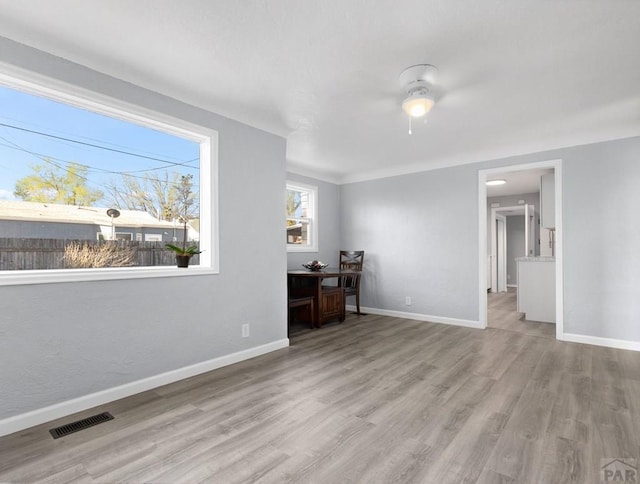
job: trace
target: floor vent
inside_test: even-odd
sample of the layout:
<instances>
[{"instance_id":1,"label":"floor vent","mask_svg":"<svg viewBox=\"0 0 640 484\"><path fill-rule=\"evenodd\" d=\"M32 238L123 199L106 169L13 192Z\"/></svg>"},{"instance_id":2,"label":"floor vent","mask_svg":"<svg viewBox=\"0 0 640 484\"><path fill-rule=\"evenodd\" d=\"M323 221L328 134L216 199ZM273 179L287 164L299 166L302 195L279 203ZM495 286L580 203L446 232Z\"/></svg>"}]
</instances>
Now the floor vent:
<instances>
[{"instance_id":1,"label":"floor vent","mask_svg":"<svg viewBox=\"0 0 640 484\"><path fill-rule=\"evenodd\" d=\"M68 424L52 429L49 431L54 439L56 439L70 434L99 424L114 419L114 417L108 411L103 413L99 414Z\"/></svg>"}]
</instances>

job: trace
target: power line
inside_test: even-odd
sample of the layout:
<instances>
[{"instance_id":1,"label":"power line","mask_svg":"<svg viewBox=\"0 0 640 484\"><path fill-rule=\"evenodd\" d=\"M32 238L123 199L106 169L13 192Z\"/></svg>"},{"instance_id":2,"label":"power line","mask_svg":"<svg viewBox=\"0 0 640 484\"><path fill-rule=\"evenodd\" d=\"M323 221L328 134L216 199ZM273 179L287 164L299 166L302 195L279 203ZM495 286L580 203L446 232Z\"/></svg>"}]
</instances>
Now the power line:
<instances>
[{"instance_id":1,"label":"power line","mask_svg":"<svg viewBox=\"0 0 640 484\"><path fill-rule=\"evenodd\" d=\"M27 149L0 135L0 139L6 141L10 145L0 143L0 146L4 146L8 148L27 153L41 160L46 163L66 172L72 174L85 181L100 186L104 184L91 180L87 177L71 171L68 167L63 166L58 163L54 162L54 160L59 161L68 165L75 165L85 168L90 171L96 171L135 178L147 181L153 181L156 179L138 175L132 175L133 172L121 172L95 167L88 165L38 153ZM169 184L177 186L181 183L177 182L167 181ZM182 165L196 160L194 159L175 165ZM159 168L154 168L155 170Z\"/></svg>"},{"instance_id":2,"label":"power line","mask_svg":"<svg viewBox=\"0 0 640 484\"><path fill-rule=\"evenodd\" d=\"M159 158L147 156L113 148L107 147L59 136L54 135L5 123L0 123L0 126L18 130L51 138L91 147L135 157L157 161L168 164L181 166L183 164Z\"/></svg>"},{"instance_id":3,"label":"power line","mask_svg":"<svg viewBox=\"0 0 640 484\"><path fill-rule=\"evenodd\" d=\"M1 136L0 138L10 144L0 143L1 146L23 152L31 155L62 170L69 172L69 170L57 164L51 163L52 160L58 161L70 165L75 165L85 168L89 171L105 173L119 175L149 181L153 181L153 178L137 175L133 175L134 172L126 171L120 172L97 167L85 164L35 152L22 147L11 141ZM143 170L144 171L154 171L158 169L166 169L165 167ZM190 160L184 163L190 162L195 160ZM87 182L91 180L85 178ZM91 181L93 183L97 183L99 182ZM190 166L185 167L196 168Z\"/></svg>"},{"instance_id":4,"label":"power line","mask_svg":"<svg viewBox=\"0 0 640 484\"><path fill-rule=\"evenodd\" d=\"M118 173L124 175L129 175L133 173L137 173L144 172L162 170L167 168L164 166L160 166L158 167L154 167L145 169L135 170L130 170L119 172L113 172ZM194 162L199 160L199 156L198 158L194 158L181 163L176 163L175 167L176 166L181 166L186 168L190 168L194 169L199 170L199 166L188 165L188 163Z\"/></svg>"},{"instance_id":5,"label":"power line","mask_svg":"<svg viewBox=\"0 0 640 484\"><path fill-rule=\"evenodd\" d=\"M88 170L119 175L125 175L142 179L149 179L141 176L133 175L131 173L138 173L162 170L168 169L166 166L151 167L151 168L137 170L115 171L86 164L61 158L51 155L35 152L22 147L11 141L5 138L0 136L0 138L12 144L0 143L1 146L30 154L39 158L45 158L55 160L69 164L73 164L87 168ZM199 169L199 166L188 165L187 164L200 159L198 157L175 165L186 168Z\"/></svg>"},{"instance_id":6,"label":"power line","mask_svg":"<svg viewBox=\"0 0 640 484\"><path fill-rule=\"evenodd\" d=\"M13 145L14 149L25 152L40 159L44 162L53 166L66 172L74 175L88 183L97 183L92 181L87 177L81 175L77 173L73 173L69 168L66 168L48 158L43 157L20 146L5 138L0 135L0 139L5 141L11 145Z\"/></svg>"},{"instance_id":7,"label":"power line","mask_svg":"<svg viewBox=\"0 0 640 484\"><path fill-rule=\"evenodd\" d=\"M41 128L46 129L51 133L55 133L64 135L73 136L78 139L86 140L101 143L105 145L123 149L134 150L141 153L152 155L162 156L162 154L155 153L152 151L147 151L134 148L124 145L88 136L83 136L79 134L69 133L61 130L53 129L49 126L43 125L14 118L0 115L0 119L2 119L15 122L22 126L27 126L33 129ZM180 158L169 156L165 154L165 158L169 158L181 162Z\"/></svg>"}]
</instances>

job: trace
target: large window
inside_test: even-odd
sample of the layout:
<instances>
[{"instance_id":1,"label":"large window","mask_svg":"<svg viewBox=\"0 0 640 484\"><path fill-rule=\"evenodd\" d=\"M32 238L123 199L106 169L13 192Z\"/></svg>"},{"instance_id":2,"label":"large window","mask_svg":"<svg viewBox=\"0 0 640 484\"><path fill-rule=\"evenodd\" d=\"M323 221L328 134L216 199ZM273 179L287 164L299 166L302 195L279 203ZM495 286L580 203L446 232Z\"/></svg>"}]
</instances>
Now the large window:
<instances>
[{"instance_id":1,"label":"large window","mask_svg":"<svg viewBox=\"0 0 640 484\"><path fill-rule=\"evenodd\" d=\"M289 251L311 252L318 251L317 230L317 188L313 186L288 181L286 191L286 229L287 247Z\"/></svg>"},{"instance_id":2,"label":"large window","mask_svg":"<svg viewBox=\"0 0 640 484\"><path fill-rule=\"evenodd\" d=\"M93 93L39 79L35 82L0 74L0 283L5 284L158 276L215 271L217 267L217 251L214 210L217 135L214 131ZM166 249L166 244L196 246L203 252L194 258L188 271L177 271L174 254Z\"/></svg>"}]
</instances>

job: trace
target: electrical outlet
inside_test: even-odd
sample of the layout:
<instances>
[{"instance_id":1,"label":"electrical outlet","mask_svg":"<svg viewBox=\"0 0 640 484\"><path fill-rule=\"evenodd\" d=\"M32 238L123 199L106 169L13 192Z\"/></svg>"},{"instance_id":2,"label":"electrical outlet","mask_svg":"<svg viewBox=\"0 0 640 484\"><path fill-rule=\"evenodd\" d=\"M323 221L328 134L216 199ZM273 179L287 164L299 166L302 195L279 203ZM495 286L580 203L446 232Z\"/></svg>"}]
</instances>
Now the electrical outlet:
<instances>
[{"instance_id":1,"label":"electrical outlet","mask_svg":"<svg viewBox=\"0 0 640 484\"><path fill-rule=\"evenodd\" d=\"M248 324L243 324L242 327L242 337L245 338L250 336L250 325Z\"/></svg>"},{"instance_id":2,"label":"electrical outlet","mask_svg":"<svg viewBox=\"0 0 640 484\"><path fill-rule=\"evenodd\" d=\"M409 306L412 305L412 300L410 296L406 296L405 299L405 305Z\"/></svg>"}]
</instances>

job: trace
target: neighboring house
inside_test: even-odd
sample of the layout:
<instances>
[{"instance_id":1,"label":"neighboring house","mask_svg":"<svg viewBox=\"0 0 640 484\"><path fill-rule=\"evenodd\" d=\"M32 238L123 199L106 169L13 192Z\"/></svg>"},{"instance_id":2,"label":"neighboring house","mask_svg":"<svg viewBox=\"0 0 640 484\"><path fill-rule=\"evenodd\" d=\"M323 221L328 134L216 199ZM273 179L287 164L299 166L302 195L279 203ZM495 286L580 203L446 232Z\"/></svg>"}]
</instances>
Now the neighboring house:
<instances>
[{"instance_id":1,"label":"neighboring house","mask_svg":"<svg viewBox=\"0 0 640 484\"><path fill-rule=\"evenodd\" d=\"M107 214L107 208L55 204L47 203L0 200L0 237L9 238L40 238L90 240L110 240L114 238L124 240L170 242L182 239L183 227L180 223L157 220L147 212L130 210L119 210L120 216L112 220ZM197 234L191 226L188 231L190 240L197 240Z\"/></svg>"},{"instance_id":2,"label":"neighboring house","mask_svg":"<svg viewBox=\"0 0 640 484\"><path fill-rule=\"evenodd\" d=\"M188 240L193 241L200 241L200 218L196 218L189 220L187 228Z\"/></svg>"},{"instance_id":3,"label":"neighboring house","mask_svg":"<svg viewBox=\"0 0 640 484\"><path fill-rule=\"evenodd\" d=\"M299 244L303 239L303 228L302 224L298 223L298 224L287 226L286 231L287 229L287 244ZM305 231L305 237L306 235L306 229Z\"/></svg>"}]
</instances>

